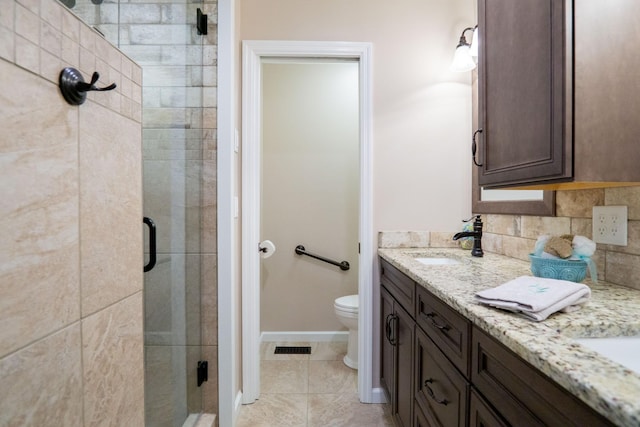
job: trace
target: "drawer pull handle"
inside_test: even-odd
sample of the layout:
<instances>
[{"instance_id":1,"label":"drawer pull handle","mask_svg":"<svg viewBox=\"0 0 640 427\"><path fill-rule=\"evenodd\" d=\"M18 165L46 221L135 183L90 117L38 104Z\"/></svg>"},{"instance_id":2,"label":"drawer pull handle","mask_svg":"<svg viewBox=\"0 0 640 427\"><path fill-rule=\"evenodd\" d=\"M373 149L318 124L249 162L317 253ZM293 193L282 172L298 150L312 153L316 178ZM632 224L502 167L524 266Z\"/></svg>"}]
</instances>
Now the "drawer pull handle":
<instances>
[{"instance_id":1,"label":"drawer pull handle","mask_svg":"<svg viewBox=\"0 0 640 427\"><path fill-rule=\"evenodd\" d=\"M451 328L447 325L441 325L436 322L434 318L436 317L436 314L432 312L431 313L427 313L426 316L430 319L433 326L442 331L447 331Z\"/></svg>"},{"instance_id":2,"label":"drawer pull handle","mask_svg":"<svg viewBox=\"0 0 640 427\"><path fill-rule=\"evenodd\" d=\"M426 387L428 395L437 403L446 406L449 402L445 399L438 399L435 395L429 384L433 382L433 378L428 378L430 379L425 380L424 386Z\"/></svg>"},{"instance_id":3,"label":"drawer pull handle","mask_svg":"<svg viewBox=\"0 0 640 427\"><path fill-rule=\"evenodd\" d=\"M394 314L390 314L386 316L385 327L385 334L388 341L392 346L393 344L392 331L391 323L393 319Z\"/></svg>"}]
</instances>

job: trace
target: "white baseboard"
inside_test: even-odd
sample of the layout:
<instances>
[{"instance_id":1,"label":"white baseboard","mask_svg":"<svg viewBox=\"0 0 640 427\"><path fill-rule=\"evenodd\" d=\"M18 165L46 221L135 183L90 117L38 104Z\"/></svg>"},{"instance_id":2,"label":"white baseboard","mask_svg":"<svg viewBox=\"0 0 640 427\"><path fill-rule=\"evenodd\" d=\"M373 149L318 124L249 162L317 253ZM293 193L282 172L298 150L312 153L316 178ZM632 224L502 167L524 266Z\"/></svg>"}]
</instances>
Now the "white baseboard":
<instances>
[{"instance_id":1,"label":"white baseboard","mask_svg":"<svg viewBox=\"0 0 640 427\"><path fill-rule=\"evenodd\" d=\"M285 331L281 332L261 332L261 342L320 342L343 341L348 341L348 331Z\"/></svg>"},{"instance_id":2,"label":"white baseboard","mask_svg":"<svg viewBox=\"0 0 640 427\"><path fill-rule=\"evenodd\" d=\"M379 387L377 388L373 388L372 391L372 401L366 403L387 403L386 395L385 394L383 389Z\"/></svg>"}]
</instances>

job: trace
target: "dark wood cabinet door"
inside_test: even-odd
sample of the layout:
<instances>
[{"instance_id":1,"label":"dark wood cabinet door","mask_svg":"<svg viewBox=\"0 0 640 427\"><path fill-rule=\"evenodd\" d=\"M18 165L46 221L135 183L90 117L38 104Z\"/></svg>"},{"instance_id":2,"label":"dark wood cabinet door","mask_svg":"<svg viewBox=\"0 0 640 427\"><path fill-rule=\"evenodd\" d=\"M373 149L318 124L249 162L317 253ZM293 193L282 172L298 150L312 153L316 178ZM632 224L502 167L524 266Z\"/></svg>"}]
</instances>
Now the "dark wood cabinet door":
<instances>
[{"instance_id":1,"label":"dark wood cabinet door","mask_svg":"<svg viewBox=\"0 0 640 427\"><path fill-rule=\"evenodd\" d=\"M414 377L413 372L414 340L415 322L411 316L403 309L397 305L395 311L397 322L397 378L396 387L397 409L394 415L395 420L398 427L407 427L412 426L414 399L413 395Z\"/></svg>"},{"instance_id":2,"label":"dark wood cabinet door","mask_svg":"<svg viewBox=\"0 0 640 427\"><path fill-rule=\"evenodd\" d=\"M467 423L468 395L468 384L466 380L429 337L419 328L416 331L415 356L415 399L418 405L422 407L427 419L433 426L442 427L465 427Z\"/></svg>"},{"instance_id":3,"label":"dark wood cabinet door","mask_svg":"<svg viewBox=\"0 0 640 427\"><path fill-rule=\"evenodd\" d=\"M566 13L571 15L570 0L478 0L478 23L481 40L480 45L478 75L479 97L479 127L483 131L476 136L479 147L479 161L482 165L478 179L479 185L487 187L532 182L570 180L573 175L572 163L571 104L570 70L566 60L570 54L566 38L571 36Z\"/></svg>"},{"instance_id":4,"label":"dark wood cabinet door","mask_svg":"<svg viewBox=\"0 0 640 427\"><path fill-rule=\"evenodd\" d=\"M394 300L385 288L381 288L381 384L386 394L386 396L393 412L396 405L395 398L395 385L394 358L395 347L393 343L392 331L394 319Z\"/></svg>"}]
</instances>

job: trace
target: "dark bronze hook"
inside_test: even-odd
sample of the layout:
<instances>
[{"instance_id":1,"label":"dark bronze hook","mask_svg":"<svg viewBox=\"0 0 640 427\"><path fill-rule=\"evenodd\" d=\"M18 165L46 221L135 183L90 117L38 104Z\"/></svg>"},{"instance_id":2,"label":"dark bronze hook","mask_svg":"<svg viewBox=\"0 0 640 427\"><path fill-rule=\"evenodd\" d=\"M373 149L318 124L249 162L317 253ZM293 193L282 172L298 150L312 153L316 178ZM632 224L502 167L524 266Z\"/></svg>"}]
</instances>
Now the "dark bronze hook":
<instances>
[{"instance_id":1,"label":"dark bronze hook","mask_svg":"<svg viewBox=\"0 0 640 427\"><path fill-rule=\"evenodd\" d=\"M86 92L91 91L109 91L116 88L115 82L108 86L101 88L95 86L99 78L99 73L94 71L90 83L86 83L79 71L68 66L61 71L59 79L59 84L62 95L67 102L72 105L80 105L84 103L86 99Z\"/></svg>"}]
</instances>

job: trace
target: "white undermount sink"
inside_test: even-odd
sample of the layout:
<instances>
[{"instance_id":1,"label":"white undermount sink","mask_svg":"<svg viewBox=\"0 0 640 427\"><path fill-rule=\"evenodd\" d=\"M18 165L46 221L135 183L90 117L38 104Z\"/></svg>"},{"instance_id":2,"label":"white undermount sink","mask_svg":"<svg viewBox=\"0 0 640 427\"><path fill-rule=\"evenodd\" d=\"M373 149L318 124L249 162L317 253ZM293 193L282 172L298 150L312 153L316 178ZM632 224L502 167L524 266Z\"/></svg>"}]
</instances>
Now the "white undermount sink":
<instances>
[{"instance_id":1,"label":"white undermount sink","mask_svg":"<svg viewBox=\"0 0 640 427\"><path fill-rule=\"evenodd\" d=\"M575 339L578 343L618 363L639 374L640 374L640 336L633 336L629 337L585 338Z\"/></svg>"},{"instance_id":2,"label":"white undermount sink","mask_svg":"<svg viewBox=\"0 0 640 427\"><path fill-rule=\"evenodd\" d=\"M440 257L421 257L419 258L413 258L417 261L425 265L450 265L461 264L458 260L450 258Z\"/></svg>"}]
</instances>

